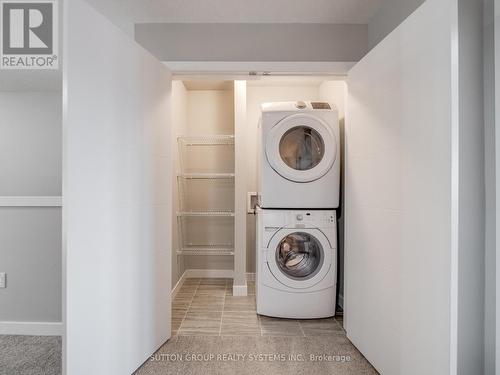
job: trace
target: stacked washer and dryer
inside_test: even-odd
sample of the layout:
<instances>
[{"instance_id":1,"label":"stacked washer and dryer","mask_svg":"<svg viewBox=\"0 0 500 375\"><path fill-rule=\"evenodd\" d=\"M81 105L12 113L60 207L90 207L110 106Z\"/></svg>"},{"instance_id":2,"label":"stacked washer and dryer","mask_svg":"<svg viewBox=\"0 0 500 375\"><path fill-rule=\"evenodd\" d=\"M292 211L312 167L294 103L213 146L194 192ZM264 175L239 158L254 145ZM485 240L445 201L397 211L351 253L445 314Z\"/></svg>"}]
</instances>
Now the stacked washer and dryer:
<instances>
[{"instance_id":1,"label":"stacked washer and dryer","mask_svg":"<svg viewBox=\"0 0 500 375\"><path fill-rule=\"evenodd\" d=\"M332 104L323 102L300 102L267 103L262 105L262 111L259 127L259 158L258 167L259 205L257 209L257 249L256 286L257 312L262 315L287 318L308 319L335 316L337 263L337 232L336 209L339 204L340 174L339 130L338 112Z\"/></svg>"}]
</instances>

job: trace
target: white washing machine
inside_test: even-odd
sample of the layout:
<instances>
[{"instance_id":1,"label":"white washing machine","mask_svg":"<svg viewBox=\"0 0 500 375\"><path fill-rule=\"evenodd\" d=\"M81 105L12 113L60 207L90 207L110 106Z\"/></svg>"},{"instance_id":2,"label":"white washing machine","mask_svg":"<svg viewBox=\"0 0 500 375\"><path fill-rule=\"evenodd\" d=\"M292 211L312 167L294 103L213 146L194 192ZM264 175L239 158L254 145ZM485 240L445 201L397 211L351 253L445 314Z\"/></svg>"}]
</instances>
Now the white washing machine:
<instances>
[{"instance_id":1,"label":"white washing machine","mask_svg":"<svg viewBox=\"0 0 500 375\"><path fill-rule=\"evenodd\" d=\"M256 288L257 313L265 316L301 319L323 318L335 316L336 294L337 252L336 239L336 212L332 210L268 210L257 207L257 249Z\"/></svg>"},{"instance_id":2,"label":"white washing machine","mask_svg":"<svg viewBox=\"0 0 500 375\"><path fill-rule=\"evenodd\" d=\"M283 102L279 103L266 103L261 106L262 112L259 124L259 140L258 185L260 206L264 208L337 208L339 204L340 166L339 125L338 112L334 105L326 102Z\"/></svg>"}]
</instances>

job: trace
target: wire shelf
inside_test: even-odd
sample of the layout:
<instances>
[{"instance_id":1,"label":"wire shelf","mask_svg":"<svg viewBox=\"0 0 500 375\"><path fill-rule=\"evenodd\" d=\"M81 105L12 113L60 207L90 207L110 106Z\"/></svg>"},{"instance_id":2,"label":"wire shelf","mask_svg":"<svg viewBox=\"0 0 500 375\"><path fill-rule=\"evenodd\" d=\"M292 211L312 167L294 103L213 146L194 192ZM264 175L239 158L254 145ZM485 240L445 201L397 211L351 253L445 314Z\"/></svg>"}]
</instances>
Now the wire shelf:
<instances>
[{"instance_id":1,"label":"wire shelf","mask_svg":"<svg viewBox=\"0 0 500 375\"><path fill-rule=\"evenodd\" d=\"M177 177L179 197L179 206L177 216L179 240L180 244L176 254L191 256L234 256L234 181L235 177L234 168L234 135L206 135L204 136L181 136L177 138L179 153L180 172Z\"/></svg>"},{"instance_id":2,"label":"wire shelf","mask_svg":"<svg viewBox=\"0 0 500 375\"><path fill-rule=\"evenodd\" d=\"M184 212L234 212L234 194L235 182L233 173L186 173L178 176L179 207L177 211Z\"/></svg>"},{"instance_id":3,"label":"wire shelf","mask_svg":"<svg viewBox=\"0 0 500 375\"><path fill-rule=\"evenodd\" d=\"M183 248L177 251L178 256L179 255L204 256L230 256L234 255L234 249L230 248L222 248L200 247L197 248Z\"/></svg>"},{"instance_id":4,"label":"wire shelf","mask_svg":"<svg viewBox=\"0 0 500 375\"><path fill-rule=\"evenodd\" d=\"M178 142L185 146L200 146L223 145L234 145L234 135L206 135L204 136L182 136L178 137Z\"/></svg>"},{"instance_id":5,"label":"wire shelf","mask_svg":"<svg viewBox=\"0 0 500 375\"><path fill-rule=\"evenodd\" d=\"M177 212L177 216L180 217L187 217L191 216L204 217L204 216L209 217L234 217L235 215L233 211L179 211L181 212Z\"/></svg>"},{"instance_id":6,"label":"wire shelf","mask_svg":"<svg viewBox=\"0 0 500 375\"><path fill-rule=\"evenodd\" d=\"M235 175L234 173L184 173L179 175L178 174L178 178L187 179L234 179Z\"/></svg>"},{"instance_id":7,"label":"wire shelf","mask_svg":"<svg viewBox=\"0 0 500 375\"><path fill-rule=\"evenodd\" d=\"M207 135L205 136L182 136L178 137L178 143L180 170L180 175L189 174L198 175L205 174L209 175L226 174L234 174L234 135ZM189 147L191 146L209 146L207 147Z\"/></svg>"}]
</instances>

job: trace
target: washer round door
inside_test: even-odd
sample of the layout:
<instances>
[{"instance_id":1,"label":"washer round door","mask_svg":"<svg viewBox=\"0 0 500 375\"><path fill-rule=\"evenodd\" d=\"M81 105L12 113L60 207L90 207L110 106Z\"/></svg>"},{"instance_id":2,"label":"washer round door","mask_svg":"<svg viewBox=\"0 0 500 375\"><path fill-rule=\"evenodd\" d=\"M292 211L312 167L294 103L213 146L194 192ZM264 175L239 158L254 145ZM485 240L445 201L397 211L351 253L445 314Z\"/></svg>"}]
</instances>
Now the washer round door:
<instances>
[{"instance_id":1,"label":"washer round door","mask_svg":"<svg viewBox=\"0 0 500 375\"><path fill-rule=\"evenodd\" d=\"M302 114L297 114L286 117L276 124L269 132L266 143L266 156L272 168L283 177L294 182L310 182L321 178L330 170L336 159L337 151L337 143L334 134L324 121L314 116Z\"/></svg>"},{"instance_id":2,"label":"washer round door","mask_svg":"<svg viewBox=\"0 0 500 375\"><path fill-rule=\"evenodd\" d=\"M268 265L274 277L285 286L297 289L303 289L312 287L321 281L327 275L332 263L332 251L328 241L323 233L316 229L282 229L275 234L269 243L268 252Z\"/></svg>"}]
</instances>

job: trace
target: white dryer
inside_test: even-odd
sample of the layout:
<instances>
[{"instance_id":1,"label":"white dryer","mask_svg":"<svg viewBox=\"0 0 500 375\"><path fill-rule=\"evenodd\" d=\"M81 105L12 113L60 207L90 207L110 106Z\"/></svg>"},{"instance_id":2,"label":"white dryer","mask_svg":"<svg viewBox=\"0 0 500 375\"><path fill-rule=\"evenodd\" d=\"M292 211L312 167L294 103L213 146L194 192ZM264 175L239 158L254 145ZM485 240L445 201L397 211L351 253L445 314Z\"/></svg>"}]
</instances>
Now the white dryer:
<instances>
[{"instance_id":1,"label":"white dryer","mask_svg":"<svg viewBox=\"0 0 500 375\"><path fill-rule=\"evenodd\" d=\"M266 103L261 106L262 112L259 124L259 142L258 185L260 206L264 208L337 208L339 204L340 174L340 156L338 112L333 104L322 102L283 102L279 103Z\"/></svg>"},{"instance_id":2,"label":"white dryer","mask_svg":"<svg viewBox=\"0 0 500 375\"><path fill-rule=\"evenodd\" d=\"M335 315L337 261L336 250L336 212L332 210L268 210L257 207L257 245L256 288L257 314L275 317L303 319L331 317Z\"/></svg>"}]
</instances>

